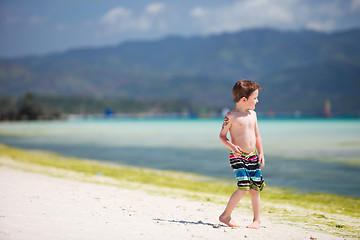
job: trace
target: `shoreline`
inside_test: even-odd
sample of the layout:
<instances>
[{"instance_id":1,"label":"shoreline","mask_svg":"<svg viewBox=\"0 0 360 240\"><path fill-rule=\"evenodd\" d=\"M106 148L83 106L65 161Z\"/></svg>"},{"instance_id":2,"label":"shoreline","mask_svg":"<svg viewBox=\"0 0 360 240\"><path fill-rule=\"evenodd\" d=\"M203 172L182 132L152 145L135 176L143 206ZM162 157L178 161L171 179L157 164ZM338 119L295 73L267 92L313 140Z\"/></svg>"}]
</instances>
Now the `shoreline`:
<instances>
[{"instance_id":1,"label":"shoreline","mask_svg":"<svg viewBox=\"0 0 360 240\"><path fill-rule=\"evenodd\" d=\"M216 183L217 179L198 175L171 171L163 171L100 163L95 161L79 160L71 158L66 158L50 153L39 151L25 151L6 146L0 144L0 166L29 172L33 172L71 180L101 184L105 186L114 186L120 189L140 189L148 194L153 195L183 199L185 201L195 201L199 203L214 204L222 209L225 205L230 195L234 190L234 186L223 183ZM307 195L292 192L286 189L267 187L262 194L262 214L268 222L297 227L306 232L314 232L331 233L334 238L338 236L349 237L359 237L358 232L360 224L358 212L360 199L335 196L324 194ZM242 215L245 211L249 216L247 220L251 220L251 205L249 198L245 198L240 207ZM341 210L339 206L345 207Z\"/></svg>"},{"instance_id":2,"label":"shoreline","mask_svg":"<svg viewBox=\"0 0 360 240\"><path fill-rule=\"evenodd\" d=\"M228 150L218 140L218 130L221 122L211 120L179 121L164 120L144 121L127 120L129 121L107 121L101 122L91 121L45 123L38 123L0 124L0 142L21 148L34 149L57 152L72 157L111 161L140 167L191 172L195 172L211 176L234 179L232 171L228 164ZM266 166L262 171L266 183L275 186L309 192L328 193L341 196L360 197L358 186L360 182L360 158L360 143L358 135L360 128L359 122L329 121L299 121L263 121L261 128L265 155L268 160ZM142 141L138 143L138 136L142 137Z\"/></svg>"},{"instance_id":3,"label":"shoreline","mask_svg":"<svg viewBox=\"0 0 360 240\"><path fill-rule=\"evenodd\" d=\"M223 178L234 183L233 173L227 162L227 150L217 149L191 149L170 147L166 148L147 146L138 148L132 147L114 147L107 149L106 146L81 147L73 146L62 146L52 147L38 145L26 144L26 141L30 141L31 137L27 136L24 143L17 144L12 140L8 141L4 140L4 144L8 144L27 151L31 151L38 148L45 152L55 152L67 158L88 159L92 161L102 161L104 164L111 163L142 168L147 168L164 171L178 171L187 173L204 175L215 178ZM360 179L358 173L360 169L360 161L354 156L353 158L343 157L344 160L336 160L329 157L320 158L312 156L313 152L309 153L312 157L311 159L304 157L296 157L296 152L290 151L285 153L280 157L271 153L267 154L268 163L263 171L263 175L268 186L289 189L306 194L310 193L329 194L338 196L360 198L360 192L356 190ZM174 161L175 157L172 157L171 161L166 162L167 154L174 152L181 161ZM210 154L211 162L204 158L199 161L192 161L197 157L206 154ZM136 151L140 154L146 154L146 157L138 158ZM309 172L308 176L304 177L300 175L303 172ZM345 180L338 181L344 174L346 174ZM161 151L167 153L157 157ZM311 168L312 164L316 164L316 168ZM95 160L102 159L103 156L105 160ZM317 171L321 171L319 176ZM222 161L213 161L217 159ZM202 168L203 164L206 168ZM278 174L274 174L277 170ZM344 185L344 181L348 184ZM281 167L278 172L278 167Z\"/></svg>"}]
</instances>

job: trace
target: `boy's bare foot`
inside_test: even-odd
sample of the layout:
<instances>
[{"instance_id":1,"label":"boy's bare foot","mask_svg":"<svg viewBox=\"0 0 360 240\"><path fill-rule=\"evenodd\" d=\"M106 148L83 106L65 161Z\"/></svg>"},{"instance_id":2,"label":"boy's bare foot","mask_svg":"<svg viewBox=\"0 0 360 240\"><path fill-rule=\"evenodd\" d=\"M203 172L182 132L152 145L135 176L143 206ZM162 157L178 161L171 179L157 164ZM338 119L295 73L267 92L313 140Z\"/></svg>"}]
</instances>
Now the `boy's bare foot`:
<instances>
[{"instance_id":1,"label":"boy's bare foot","mask_svg":"<svg viewBox=\"0 0 360 240\"><path fill-rule=\"evenodd\" d=\"M230 218L232 217L225 217L221 215L219 218L219 221L225 224L230 227L240 228L238 227L240 227L235 221Z\"/></svg>"},{"instance_id":2,"label":"boy's bare foot","mask_svg":"<svg viewBox=\"0 0 360 240\"><path fill-rule=\"evenodd\" d=\"M247 228L256 229L260 229L261 226L260 223L261 222L255 221L253 223L247 226Z\"/></svg>"}]
</instances>

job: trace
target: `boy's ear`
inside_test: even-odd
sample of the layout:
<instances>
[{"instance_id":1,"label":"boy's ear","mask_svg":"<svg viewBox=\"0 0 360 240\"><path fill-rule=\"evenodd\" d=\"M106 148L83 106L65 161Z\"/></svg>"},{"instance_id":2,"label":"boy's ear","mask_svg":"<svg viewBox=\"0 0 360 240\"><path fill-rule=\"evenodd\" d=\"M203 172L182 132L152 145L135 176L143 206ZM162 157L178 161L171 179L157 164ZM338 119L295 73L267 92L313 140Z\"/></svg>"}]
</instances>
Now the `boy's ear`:
<instances>
[{"instance_id":1,"label":"boy's ear","mask_svg":"<svg viewBox=\"0 0 360 240\"><path fill-rule=\"evenodd\" d=\"M247 101L247 98L246 97L243 97L239 100L243 102Z\"/></svg>"}]
</instances>

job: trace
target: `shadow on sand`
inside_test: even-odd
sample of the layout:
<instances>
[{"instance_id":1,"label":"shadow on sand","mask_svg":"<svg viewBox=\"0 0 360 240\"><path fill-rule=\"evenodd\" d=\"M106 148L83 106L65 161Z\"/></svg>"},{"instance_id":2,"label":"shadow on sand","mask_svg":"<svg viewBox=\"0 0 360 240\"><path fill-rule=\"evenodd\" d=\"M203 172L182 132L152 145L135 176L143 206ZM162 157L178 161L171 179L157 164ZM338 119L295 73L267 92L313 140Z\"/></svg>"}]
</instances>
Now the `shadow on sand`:
<instances>
[{"instance_id":1,"label":"shadow on sand","mask_svg":"<svg viewBox=\"0 0 360 240\"><path fill-rule=\"evenodd\" d=\"M175 220L159 219L154 219L152 220L160 222L158 221L173 223L180 223L186 225L192 224L193 225L204 225L213 227L214 228L227 227L229 227L223 224L216 224L203 222L200 220L197 222L189 221L179 220Z\"/></svg>"}]
</instances>

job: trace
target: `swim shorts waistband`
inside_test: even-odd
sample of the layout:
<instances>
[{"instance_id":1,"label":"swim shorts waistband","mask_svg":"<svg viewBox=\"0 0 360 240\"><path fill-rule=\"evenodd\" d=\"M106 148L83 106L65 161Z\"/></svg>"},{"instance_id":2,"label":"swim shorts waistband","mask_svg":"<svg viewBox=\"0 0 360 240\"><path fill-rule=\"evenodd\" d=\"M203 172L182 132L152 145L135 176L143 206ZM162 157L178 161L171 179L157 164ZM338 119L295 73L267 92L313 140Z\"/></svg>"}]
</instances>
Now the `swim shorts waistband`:
<instances>
[{"instance_id":1,"label":"swim shorts waistband","mask_svg":"<svg viewBox=\"0 0 360 240\"><path fill-rule=\"evenodd\" d=\"M243 152L241 152L241 155L245 156L249 156L256 155L257 154L255 150L254 152L249 153ZM232 150L230 150L230 153L233 154Z\"/></svg>"}]
</instances>

